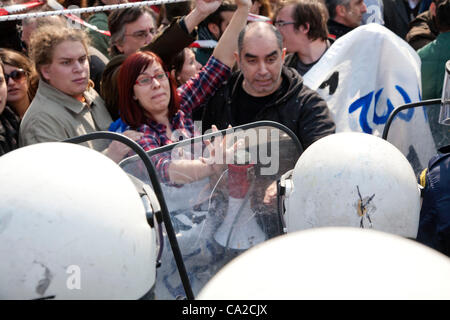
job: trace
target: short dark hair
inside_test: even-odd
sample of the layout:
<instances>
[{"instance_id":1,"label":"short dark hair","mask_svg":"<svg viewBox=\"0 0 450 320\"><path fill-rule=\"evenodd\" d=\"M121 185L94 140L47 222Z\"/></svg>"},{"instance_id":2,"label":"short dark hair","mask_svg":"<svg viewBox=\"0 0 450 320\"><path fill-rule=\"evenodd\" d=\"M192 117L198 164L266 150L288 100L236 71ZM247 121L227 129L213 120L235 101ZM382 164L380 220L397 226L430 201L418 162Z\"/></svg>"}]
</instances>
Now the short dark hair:
<instances>
[{"instance_id":1,"label":"short dark hair","mask_svg":"<svg viewBox=\"0 0 450 320\"><path fill-rule=\"evenodd\" d=\"M181 72L186 58L185 49L189 50L192 50L188 48L181 50L173 59L172 63L170 67L170 71L174 70L173 71L175 72L175 76L177 83L178 87L179 86L183 84L178 81L177 77Z\"/></svg>"},{"instance_id":2,"label":"short dark hair","mask_svg":"<svg viewBox=\"0 0 450 320\"><path fill-rule=\"evenodd\" d=\"M215 24L220 27L224 19L223 18L221 14L223 12L233 12L237 10L237 6L234 4L226 0L222 2L222 3L217 10L212 13L206 18L201 22L201 25L206 27L209 23L211 23Z\"/></svg>"},{"instance_id":3,"label":"short dark hair","mask_svg":"<svg viewBox=\"0 0 450 320\"><path fill-rule=\"evenodd\" d=\"M439 31L440 32L446 32L450 31L450 0L438 0L436 3L436 24Z\"/></svg>"},{"instance_id":4,"label":"short dark hair","mask_svg":"<svg viewBox=\"0 0 450 320\"><path fill-rule=\"evenodd\" d=\"M325 1L328 11L330 19L334 19L336 16L336 8L338 5L342 5L348 8L349 5L351 0L325 0Z\"/></svg>"},{"instance_id":5,"label":"short dark hair","mask_svg":"<svg viewBox=\"0 0 450 320\"><path fill-rule=\"evenodd\" d=\"M157 23L158 27L164 22L170 24L176 17L180 17L185 16L191 11L191 1L189 0L189 1L174 3L170 3L161 5L159 14L157 19Z\"/></svg>"},{"instance_id":6,"label":"short dark hair","mask_svg":"<svg viewBox=\"0 0 450 320\"><path fill-rule=\"evenodd\" d=\"M257 24L262 24L267 25L267 28L273 32L276 38L277 42L277 44L280 50L283 50L283 38L281 34L277 28L272 25L265 22L254 22L247 24L239 34L238 39L238 54L240 55L242 51L243 47L243 43L245 35L249 29L250 29L257 26Z\"/></svg>"},{"instance_id":7,"label":"short dark hair","mask_svg":"<svg viewBox=\"0 0 450 320\"><path fill-rule=\"evenodd\" d=\"M309 30L307 35L309 39L314 40L318 39L327 40L328 36L328 31L327 22L329 17L327 8L322 0L288 0L288 1L281 3L276 12L275 18L277 17L281 9L290 5L294 5L294 9L292 18L295 23L293 28L297 29L301 26L309 25Z\"/></svg>"}]
</instances>

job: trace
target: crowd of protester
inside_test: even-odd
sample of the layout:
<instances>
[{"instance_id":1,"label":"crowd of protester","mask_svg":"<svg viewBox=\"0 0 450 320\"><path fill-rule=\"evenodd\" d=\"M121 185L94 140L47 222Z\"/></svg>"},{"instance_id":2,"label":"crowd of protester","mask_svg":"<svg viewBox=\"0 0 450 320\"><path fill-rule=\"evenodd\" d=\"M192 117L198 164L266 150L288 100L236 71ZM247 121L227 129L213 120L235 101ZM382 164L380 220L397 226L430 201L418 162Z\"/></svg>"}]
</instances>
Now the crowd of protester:
<instances>
[{"instance_id":1,"label":"crowd of protester","mask_svg":"<svg viewBox=\"0 0 450 320\"><path fill-rule=\"evenodd\" d=\"M103 11L81 17L98 29L79 27L61 15L0 22L0 155L30 144L67 139L87 133L104 130L118 131L136 141L147 151L180 140L171 136L174 131L188 139L198 132L193 120L203 120L203 131L212 127L222 129L261 120L276 121L291 129L305 148L320 138L335 133L336 127L326 102L318 93L304 85L302 76L316 64L335 41L365 23L380 23L410 44L422 61L422 87L424 99L441 98L446 60L450 60L450 0L283 0L197 0L174 4ZM156 164L166 180L175 183L188 182L180 172L190 172L196 180L213 174L217 167L201 160L174 163L162 156ZM92 148L101 149L115 161L123 159L130 151L116 143L102 146L91 144ZM101 0L95 2L71 1L59 2L64 6L101 6L125 2L120 0ZM189 47L196 40L211 40L216 46ZM248 13L259 15L261 21L247 22ZM52 11L51 7L45 4L31 11ZM3 1L4 6L26 2L21 0ZM430 122L437 122L434 115L430 115Z\"/></svg>"}]
</instances>

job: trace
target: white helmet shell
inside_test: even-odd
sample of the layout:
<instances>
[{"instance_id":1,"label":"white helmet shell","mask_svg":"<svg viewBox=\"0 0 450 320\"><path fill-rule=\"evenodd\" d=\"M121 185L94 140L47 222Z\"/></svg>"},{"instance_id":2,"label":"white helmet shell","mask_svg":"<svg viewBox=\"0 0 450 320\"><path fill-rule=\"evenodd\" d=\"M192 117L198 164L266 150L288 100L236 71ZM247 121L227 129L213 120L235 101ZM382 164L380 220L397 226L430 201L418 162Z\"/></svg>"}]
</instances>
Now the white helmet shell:
<instances>
[{"instance_id":1,"label":"white helmet shell","mask_svg":"<svg viewBox=\"0 0 450 320\"><path fill-rule=\"evenodd\" d=\"M147 223L143 204L131 180L113 161L100 153L78 145L59 142L39 144L21 148L0 157L0 193L2 201L0 212L0 299L36 299L49 297L57 299L137 299L149 292L155 281L156 255L155 232Z\"/></svg>"},{"instance_id":2,"label":"white helmet shell","mask_svg":"<svg viewBox=\"0 0 450 320\"><path fill-rule=\"evenodd\" d=\"M306 230L277 237L260 244L243 253L221 269L205 286L197 296L198 300L258 300L349 299L353 300L370 299L432 299L450 299L450 259L444 255L415 241L398 236L378 231L344 227L331 227Z\"/></svg>"},{"instance_id":3,"label":"white helmet shell","mask_svg":"<svg viewBox=\"0 0 450 320\"><path fill-rule=\"evenodd\" d=\"M364 133L347 132L330 135L315 142L301 155L295 166L292 177L292 188L287 193L285 202L286 210L284 218L288 232L318 227L339 226L370 228L415 239L417 235L420 211L420 193L412 167L402 153L391 144L380 138Z\"/></svg>"}]
</instances>

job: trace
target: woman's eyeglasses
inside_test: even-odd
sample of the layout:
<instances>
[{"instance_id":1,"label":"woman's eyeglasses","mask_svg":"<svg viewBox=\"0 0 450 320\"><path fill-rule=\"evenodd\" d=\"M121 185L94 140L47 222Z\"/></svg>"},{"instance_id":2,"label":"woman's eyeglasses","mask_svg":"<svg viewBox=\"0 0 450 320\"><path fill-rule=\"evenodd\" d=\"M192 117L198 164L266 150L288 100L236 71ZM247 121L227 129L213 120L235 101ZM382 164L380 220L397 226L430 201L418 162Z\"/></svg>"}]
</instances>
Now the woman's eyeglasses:
<instances>
[{"instance_id":1,"label":"woman's eyeglasses","mask_svg":"<svg viewBox=\"0 0 450 320\"><path fill-rule=\"evenodd\" d=\"M167 79L168 76L166 72L161 72L159 73L158 73L153 76L146 75L145 77L140 78L135 81L135 85L136 84L140 86L145 86L150 85L153 81L153 79L155 79L159 81L161 81L165 79Z\"/></svg>"},{"instance_id":2,"label":"woman's eyeglasses","mask_svg":"<svg viewBox=\"0 0 450 320\"><path fill-rule=\"evenodd\" d=\"M17 69L8 74L5 73L4 76L7 84L10 78L14 80L16 82L22 80L26 75L26 71L22 69Z\"/></svg>"}]
</instances>

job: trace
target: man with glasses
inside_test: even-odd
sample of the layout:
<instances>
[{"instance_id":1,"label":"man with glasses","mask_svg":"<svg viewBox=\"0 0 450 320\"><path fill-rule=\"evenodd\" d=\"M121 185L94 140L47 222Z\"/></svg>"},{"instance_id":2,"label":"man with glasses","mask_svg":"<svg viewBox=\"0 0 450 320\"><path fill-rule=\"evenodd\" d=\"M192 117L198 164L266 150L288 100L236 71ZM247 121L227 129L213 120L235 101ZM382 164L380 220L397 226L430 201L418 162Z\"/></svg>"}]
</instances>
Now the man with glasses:
<instances>
[{"instance_id":1,"label":"man with glasses","mask_svg":"<svg viewBox=\"0 0 450 320\"><path fill-rule=\"evenodd\" d=\"M363 15L367 12L367 8L363 0L326 0L326 3L330 17L328 21L328 28L331 36L335 39L340 37L354 29L362 24Z\"/></svg>"},{"instance_id":2,"label":"man with glasses","mask_svg":"<svg viewBox=\"0 0 450 320\"><path fill-rule=\"evenodd\" d=\"M150 8L144 7L135 7L115 11L109 16L108 23L109 29L111 33L111 44L110 53L111 57L120 54L127 56L135 52L150 43L155 34L156 28L156 23Z\"/></svg>"},{"instance_id":3,"label":"man with glasses","mask_svg":"<svg viewBox=\"0 0 450 320\"><path fill-rule=\"evenodd\" d=\"M290 0L281 4L275 15L274 24L283 36L283 45L290 54L286 58L285 65L296 69L302 76L316 64L330 46L333 40L328 38L328 30L327 26L328 12L323 2L315 0Z\"/></svg>"}]
</instances>

